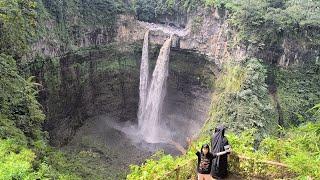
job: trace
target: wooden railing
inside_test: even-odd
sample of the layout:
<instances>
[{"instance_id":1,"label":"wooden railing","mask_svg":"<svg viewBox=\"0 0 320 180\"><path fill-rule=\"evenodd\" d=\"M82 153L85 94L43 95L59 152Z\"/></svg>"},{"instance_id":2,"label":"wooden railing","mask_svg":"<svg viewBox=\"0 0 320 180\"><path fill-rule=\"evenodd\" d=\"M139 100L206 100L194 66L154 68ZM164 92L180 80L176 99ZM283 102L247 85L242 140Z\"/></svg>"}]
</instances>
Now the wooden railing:
<instances>
[{"instance_id":1,"label":"wooden railing","mask_svg":"<svg viewBox=\"0 0 320 180\"><path fill-rule=\"evenodd\" d=\"M230 170L233 172L242 176L249 177L267 178L278 179L284 179L282 178L288 179L292 179L290 178L297 176L290 169L288 165L278 162L266 160L256 159L237 154L231 154L229 163L230 165Z\"/></svg>"},{"instance_id":2,"label":"wooden railing","mask_svg":"<svg viewBox=\"0 0 320 180\"><path fill-rule=\"evenodd\" d=\"M284 178L289 178L294 177L293 173L289 171L289 167L285 164L278 162L263 160L258 160L241 155L231 154L229 161L230 166L232 174L237 174L238 176L253 177L258 177L265 178L263 177ZM156 180L193 180L197 178L196 169L196 158L194 158L185 163L178 166L172 170L162 175L154 178ZM252 166L252 170L245 168L246 164L248 166ZM261 171L258 170L262 167Z\"/></svg>"}]
</instances>

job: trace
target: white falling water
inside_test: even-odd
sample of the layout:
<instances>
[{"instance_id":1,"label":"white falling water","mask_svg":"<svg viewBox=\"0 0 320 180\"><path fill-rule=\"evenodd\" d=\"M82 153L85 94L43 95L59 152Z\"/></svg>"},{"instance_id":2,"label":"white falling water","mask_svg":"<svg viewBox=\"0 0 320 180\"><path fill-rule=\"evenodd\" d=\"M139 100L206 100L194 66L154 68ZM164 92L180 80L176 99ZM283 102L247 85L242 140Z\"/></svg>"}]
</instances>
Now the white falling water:
<instances>
[{"instance_id":1,"label":"white falling water","mask_svg":"<svg viewBox=\"0 0 320 180\"><path fill-rule=\"evenodd\" d=\"M143 136L145 141L152 143L164 142L167 137L165 132L162 127L161 129L160 118L164 98L166 94L166 82L168 75L169 56L170 52L171 42L172 37L164 43L160 51L156 64L155 68L152 75L152 80L150 84L148 92L145 106L142 110L142 114L141 118L139 122L140 131Z\"/></svg>"},{"instance_id":2,"label":"white falling water","mask_svg":"<svg viewBox=\"0 0 320 180\"><path fill-rule=\"evenodd\" d=\"M140 77L139 96L140 94L139 105L138 115L139 127L142 123L143 125L143 115L146 104L148 90L149 72L149 59L148 55L149 37L149 31L145 32L143 47L142 51L142 55L140 69Z\"/></svg>"}]
</instances>

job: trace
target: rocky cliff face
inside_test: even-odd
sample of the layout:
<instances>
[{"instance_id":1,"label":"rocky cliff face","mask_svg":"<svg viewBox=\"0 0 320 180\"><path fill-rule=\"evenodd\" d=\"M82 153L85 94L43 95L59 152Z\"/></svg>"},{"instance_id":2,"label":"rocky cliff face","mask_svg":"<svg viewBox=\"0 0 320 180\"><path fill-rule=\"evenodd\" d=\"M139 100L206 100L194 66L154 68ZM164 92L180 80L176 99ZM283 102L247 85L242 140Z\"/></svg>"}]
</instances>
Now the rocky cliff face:
<instances>
[{"instance_id":1,"label":"rocky cliff face","mask_svg":"<svg viewBox=\"0 0 320 180\"><path fill-rule=\"evenodd\" d=\"M105 45L112 42L115 35L114 29L107 26L99 25L101 26L95 26L79 27L75 26L68 36L67 43L60 40L55 32L49 31L40 39L35 43L33 44L31 52L28 56L34 56L37 54L41 54L45 56L54 57L58 57L64 54L77 49L82 48L88 47ZM55 28L59 25L54 22L55 21L47 22L46 28L50 29Z\"/></svg>"},{"instance_id":2,"label":"rocky cliff face","mask_svg":"<svg viewBox=\"0 0 320 180\"><path fill-rule=\"evenodd\" d=\"M38 53L52 57L60 56L71 50L75 50L80 48L105 45L112 42L125 43L132 43L143 39L144 33L147 29L151 29L151 43L162 45L167 37L172 34L176 35L174 43L175 47L185 50L194 51L207 56L213 61L219 64L222 59L227 59L230 55L234 56L238 60L244 59L246 51L245 48L238 46L231 47L233 41L235 41L231 35L232 32L226 21L227 14L224 10L210 9L202 9L198 11L190 14L183 13L177 16L160 16L152 23L140 21L136 16L128 14L120 14L115 16L115 22L112 26L107 24L87 25L84 26L79 24L82 21L77 21L80 17L73 17L70 21L71 26L66 33L61 29L57 32L53 30L62 25L53 20L46 20L47 33L34 44L31 55ZM58 38L60 31L66 35L66 42L63 42Z\"/></svg>"},{"instance_id":3,"label":"rocky cliff face","mask_svg":"<svg viewBox=\"0 0 320 180\"><path fill-rule=\"evenodd\" d=\"M319 56L319 51L312 49L308 49L306 45L298 40L286 39L274 49L262 49L249 45L247 46L240 44L236 33L228 22L228 13L225 9L199 7L199 9L189 13L176 11L172 14L162 14L146 23L140 20L139 14L134 15L125 11L119 12L109 12L110 7L104 15L100 10L98 6L92 10L86 6L86 3L81 3L77 1L77 8L70 13L66 13L63 21L58 19L52 18L46 19L45 24L46 32L33 46L31 55L38 53L52 57L60 56L70 51L76 50L80 48L106 45L113 42L124 43L132 43L143 39L144 33L147 29L151 30L150 37L151 42L155 44L161 44L172 34L176 34L174 45L177 48L185 50L192 51L208 56L210 60L217 64L221 64L228 59L232 59L232 61L240 61L251 55L261 58L268 62L272 62L281 66L287 66L291 64L298 63L311 57ZM89 20L78 11L85 12L94 11L88 14ZM97 13L101 13L103 17L109 17L101 20L101 16L95 17ZM133 3L129 0L127 4ZM68 8L73 8L70 4ZM62 25L60 21L65 22ZM94 23L87 23L92 21Z\"/></svg>"},{"instance_id":4,"label":"rocky cliff face","mask_svg":"<svg viewBox=\"0 0 320 180\"><path fill-rule=\"evenodd\" d=\"M297 38L284 38L282 42L275 47L263 49L249 45L241 44L237 32L232 28L228 22L228 11L216 8L207 9L203 8L200 8L196 11L185 15L185 22L183 26L178 26L179 20L173 21L168 18L168 22L159 24L164 19L160 17L153 22L142 22L133 16L127 15L119 15L117 23L117 33L115 41L120 42L132 42L143 39L144 32L148 29L151 30L150 35L151 42L155 44L162 44L171 34L175 34L174 47L185 50L192 51L197 53L206 55L209 59L219 65L223 64L226 60L238 61L242 61L248 56L252 56L260 58L269 63L272 63L283 67L287 67L292 64L297 64L304 63L305 61L319 57L319 50L311 48L309 48L307 43L302 41Z\"/></svg>"},{"instance_id":5,"label":"rocky cliff face","mask_svg":"<svg viewBox=\"0 0 320 180\"><path fill-rule=\"evenodd\" d=\"M67 143L78 128L82 126L86 119L98 114L107 114L112 117L117 121L121 121L134 120L136 112L138 100L138 90L137 92L139 74L136 62L138 57L132 52L119 52L113 47L109 47L105 49L95 50L83 50L76 53L70 53L58 60L59 64L55 71L55 74L45 74L42 81L45 87L41 92L42 102L45 106L46 112L48 119L45 128L49 131L52 138L52 143L56 145L61 145ZM57 79L55 84L51 84L51 79Z\"/></svg>"},{"instance_id":6,"label":"rocky cliff face","mask_svg":"<svg viewBox=\"0 0 320 180\"><path fill-rule=\"evenodd\" d=\"M117 24L117 35L114 41L121 42L132 42L143 39L144 33L147 29L151 30L150 37L151 42L155 44L162 44L171 34L175 35L173 46L180 49L191 51L208 56L208 58L217 64L221 64L223 59L226 59L231 56L236 57L236 60L242 61L246 55L246 50L241 46L229 47L235 39L231 39L231 31L226 20L226 15L224 11L220 12L216 9L212 9L192 14L189 15L185 28L178 28L174 26L144 22L139 21L132 16L124 15L120 15Z\"/></svg>"}]
</instances>

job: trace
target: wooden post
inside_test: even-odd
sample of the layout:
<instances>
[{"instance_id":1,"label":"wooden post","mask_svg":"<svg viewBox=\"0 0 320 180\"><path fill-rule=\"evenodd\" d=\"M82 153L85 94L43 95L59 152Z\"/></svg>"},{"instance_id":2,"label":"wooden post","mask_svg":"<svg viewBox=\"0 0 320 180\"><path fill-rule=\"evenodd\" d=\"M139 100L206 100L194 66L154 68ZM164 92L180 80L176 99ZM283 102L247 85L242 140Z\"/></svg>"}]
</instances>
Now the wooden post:
<instances>
[{"instance_id":1,"label":"wooden post","mask_svg":"<svg viewBox=\"0 0 320 180\"><path fill-rule=\"evenodd\" d=\"M179 177L180 167L179 164L176 170L176 180L179 180Z\"/></svg>"}]
</instances>

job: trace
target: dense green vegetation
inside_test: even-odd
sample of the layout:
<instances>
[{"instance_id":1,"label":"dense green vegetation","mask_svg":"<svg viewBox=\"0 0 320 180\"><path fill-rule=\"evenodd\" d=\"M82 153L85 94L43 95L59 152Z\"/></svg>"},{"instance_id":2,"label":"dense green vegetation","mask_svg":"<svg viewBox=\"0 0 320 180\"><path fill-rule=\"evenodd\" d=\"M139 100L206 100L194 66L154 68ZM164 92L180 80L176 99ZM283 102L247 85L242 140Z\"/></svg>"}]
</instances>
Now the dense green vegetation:
<instances>
[{"instance_id":1,"label":"dense green vegetation","mask_svg":"<svg viewBox=\"0 0 320 180\"><path fill-rule=\"evenodd\" d=\"M42 154L43 150L46 146L45 134L41 130L41 124L45 117L41 110L36 98L37 89L32 77L26 79L21 76L18 71L16 61L13 57L20 57L25 53L28 48L28 40L34 31L34 10L35 6L34 1L1 1L0 6L0 21L1 25L0 34L1 41L0 48L1 52L0 57L0 127L0 147L1 151L0 158L0 175L1 179L9 179L13 178L20 179L34 175L43 170L39 170L39 166L43 161L38 158L43 158ZM36 162L36 156L38 159Z\"/></svg>"},{"instance_id":2,"label":"dense green vegetation","mask_svg":"<svg viewBox=\"0 0 320 180\"><path fill-rule=\"evenodd\" d=\"M236 164L233 164L234 171L243 173L244 174L253 174L259 176L266 174L268 177L277 174L284 174L288 176L291 172L295 176L306 178L308 176L317 179L320 177L319 169L320 161L320 151L319 147L320 133L320 125L319 121L315 123L307 123L295 128L287 129L283 129L283 136L279 138L272 136L267 137L262 140L258 148L255 148L255 139L254 137L255 131L243 132L239 137L231 133L228 137L231 143L235 145L233 150L237 153L244 155L253 159L254 160L245 163L241 166L236 167ZM262 160L272 160L277 162L281 162L288 165L288 170L284 172L284 168L269 168L268 170L266 165L262 163L256 163Z\"/></svg>"},{"instance_id":3,"label":"dense green vegetation","mask_svg":"<svg viewBox=\"0 0 320 180\"><path fill-rule=\"evenodd\" d=\"M0 31L0 53L6 53L16 57L21 57L25 53L28 48L28 43L34 34L35 33L36 19L36 12L35 10L36 6L36 2L32 0L4 0L0 2L0 22L1 26Z\"/></svg>"},{"instance_id":4,"label":"dense green vegetation","mask_svg":"<svg viewBox=\"0 0 320 180\"><path fill-rule=\"evenodd\" d=\"M115 32L116 14L134 11L139 19L152 22L164 15L175 16L194 11L198 8L215 7L229 12L227 22L229 22L236 37L234 44L244 44L252 56L240 64L231 62L223 65L221 75L215 80L214 87L215 91L210 112L210 117L204 126L199 137L194 143L197 148L209 140L210 130L220 123L226 124L230 128L228 136L236 155L244 155L252 159L277 161L289 165L285 172L291 175L303 178L320 178L320 143L320 104L316 105L320 100L320 71L319 58L320 38L320 0L255 0L134 0L132 7L119 0L1 0L0 5L0 179L79 179L83 178L102 179L103 169L88 168L82 165L87 163L96 156L93 152L82 151L68 156L59 152L48 145L49 135L41 129L46 118L37 98L39 88L45 84L38 84L36 80L46 82L50 95L56 95L60 85L59 62L57 58L45 58L41 53L30 58L31 46L42 38L54 48L63 52L78 49L84 36L91 27L99 29L90 35L90 39L94 39L102 30L110 43ZM190 148L187 155L175 158L169 155L157 154L141 166L133 165L127 179L151 179L162 176L179 165L184 165L179 177L189 177L193 175L195 152L195 148ZM234 158L230 169L246 176L277 176L283 172L254 160L236 162ZM99 65L96 70L102 73L107 70L120 71L123 66L129 67L137 65L130 57L117 58L118 54L109 53L110 58L119 60ZM291 51L287 55L300 60L295 66L290 66L285 69L267 65L263 62L274 63L286 51ZM88 63L81 62L74 65L84 79L79 79L80 86L88 81ZM277 110L275 100L267 87L272 85L277 86L275 97L280 101L281 111ZM171 65L177 69L190 69L176 62ZM197 17L193 22L201 25L204 17ZM282 125L277 118L281 114L283 121ZM76 53L88 53L82 50ZM207 81L208 77L200 77ZM117 51L115 48L107 51ZM30 76L34 73L37 77Z\"/></svg>"},{"instance_id":5,"label":"dense green vegetation","mask_svg":"<svg viewBox=\"0 0 320 180\"><path fill-rule=\"evenodd\" d=\"M213 97L212 105L212 109L210 113L210 119L202 131L210 130L208 129L215 127L216 124L225 123L233 131L240 132L246 129L256 128L259 129L259 134L264 135L272 132L277 125L275 121L275 111L272 106L272 101L268 94L267 84L265 82L267 69L262 63L262 62L256 59L250 59L243 63L232 65L233 64L225 65L224 70L220 76L216 81L216 90Z\"/></svg>"},{"instance_id":6,"label":"dense green vegetation","mask_svg":"<svg viewBox=\"0 0 320 180\"><path fill-rule=\"evenodd\" d=\"M36 99L36 95L37 91L35 86L36 84L32 82L32 77L26 80L19 76L15 62L12 57L1 54L1 76L0 80L1 84L1 99L0 103L2 117L8 118L14 121L14 126L19 128L26 136L31 138L30 143L35 143L31 140L37 140L41 139L42 133L41 135L40 127L41 123L44 119L44 115L40 109L39 105ZM0 132L3 133L2 138L10 137L11 131L5 129ZM7 123L8 127L13 124ZM15 133L12 135L15 136Z\"/></svg>"},{"instance_id":7,"label":"dense green vegetation","mask_svg":"<svg viewBox=\"0 0 320 180\"><path fill-rule=\"evenodd\" d=\"M84 35L88 36L91 41L96 38L98 33L102 33L106 39L111 39L115 32L115 28L116 18L118 14L123 12L127 9L121 0L99 0L89 1L71 0L73 1L65 0L61 1L51 0L43 0L38 3L38 12L43 16L41 20L43 20L41 29L43 34L50 37L55 41L48 39L54 43L59 42L57 45L64 51L74 50L83 43ZM97 32L87 32L91 28L96 28ZM97 42L91 42L93 46Z\"/></svg>"},{"instance_id":8,"label":"dense green vegetation","mask_svg":"<svg viewBox=\"0 0 320 180\"><path fill-rule=\"evenodd\" d=\"M176 15L181 14L195 10L197 7L201 5L201 1L191 0L158 0L160 1L152 0L134 0L133 5L133 10L134 8L136 14L140 20L152 22L152 21L156 21L157 18L163 15Z\"/></svg>"},{"instance_id":9,"label":"dense green vegetation","mask_svg":"<svg viewBox=\"0 0 320 180\"><path fill-rule=\"evenodd\" d=\"M55 58L51 59L45 58L40 54L27 60L25 56L30 52L32 43L48 35L59 42L68 41L68 39L63 39L63 36L68 38L70 34L69 26L71 17L75 17L74 14L68 14L78 12L78 8L73 11L69 11L72 9L71 1L45 1L5 0L0 2L0 116L0 179L81 179L85 177L90 177L93 179L102 178L98 176L96 170L85 168L81 158L76 158L72 155L68 156L49 146L48 141L48 134L42 130L42 125L46 117L43 112L43 108L38 101L38 90L42 88L43 84L38 84L45 74L45 81L52 84L47 84L53 96L59 86L59 61ZM88 25L98 26L106 22L112 24L106 24L113 30L111 25L115 23L115 16L116 12L120 11L116 1L105 1L89 2L80 1L84 3L82 10L86 12L84 22L93 23ZM49 18L53 18L55 22L54 28L46 27L46 23L51 19ZM96 12L102 10L105 14L101 13L101 18L96 18ZM34 73L37 77L29 75ZM63 29L65 25L69 27ZM69 17L65 18L67 13ZM66 5L67 2L71 4Z\"/></svg>"},{"instance_id":10,"label":"dense green vegetation","mask_svg":"<svg viewBox=\"0 0 320 180\"><path fill-rule=\"evenodd\" d=\"M312 107L317 103L320 102L320 91L319 93L320 85L320 76L319 65L316 61L312 61L303 65L289 67L288 69L284 69L278 68L274 71L276 79L275 79L278 89L278 94L279 100L281 104L283 115L284 122L286 126L290 126L292 124L297 124L308 121L315 121L310 111L306 112L306 109L310 109Z\"/></svg>"},{"instance_id":11,"label":"dense green vegetation","mask_svg":"<svg viewBox=\"0 0 320 180\"><path fill-rule=\"evenodd\" d=\"M319 46L319 18L320 11L317 7L319 6L319 1L314 0L294 1L296 0L282 1L270 1L266 0L250 1L246 0L238 1L234 1L222 1L218 2L218 6L224 6L232 12L231 19L232 24L236 26L240 36L248 42L248 43L259 46L260 49L269 48L278 45L286 38L291 39L289 40L299 42L310 48Z\"/></svg>"},{"instance_id":12,"label":"dense green vegetation","mask_svg":"<svg viewBox=\"0 0 320 180\"><path fill-rule=\"evenodd\" d=\"M320 101L319 89L320 85L319 66L316 61L312 61L304 65L290 67L289 69L285 69L273 67L269 67L256 59L250 59L239 64L234 63L226 64L220 76L216 81L215 92L212 101L212 109L210 113L210 119L203 129L203 133L207 131L211 128L215 127L215 124L224 123L228 125L233 132L240 132L246 129L255 128L259 129L258 134L265 135L276 132L278 125L286 127L297 125L303 122L311 121L315 121L311 113L306 111ZM283 122L279 122L278 116L281 116ZM273 97L275 92L277 94L276 101Z\"/></svg>"},{"instance_id":13,"label":"dense green vegetation","mask_svg":"<svg viewBox=\"0 0 320 180\"><path fill-rule=\"evenodd\" d=\"M0 55L0 88L1 92L0 97L0 152L0 179L27 179L67 177L70 179L77 177L66 173L56 171L59 166L53 167L50 161L51 156L55 156L56 152L49 147L47 143L47 134L41 130L41 125L45 117L36 98L38 84L34 83L32 77L25 79L19 75L16 64L13 58L3 54Z\"/></svg>"}]
</instances>

